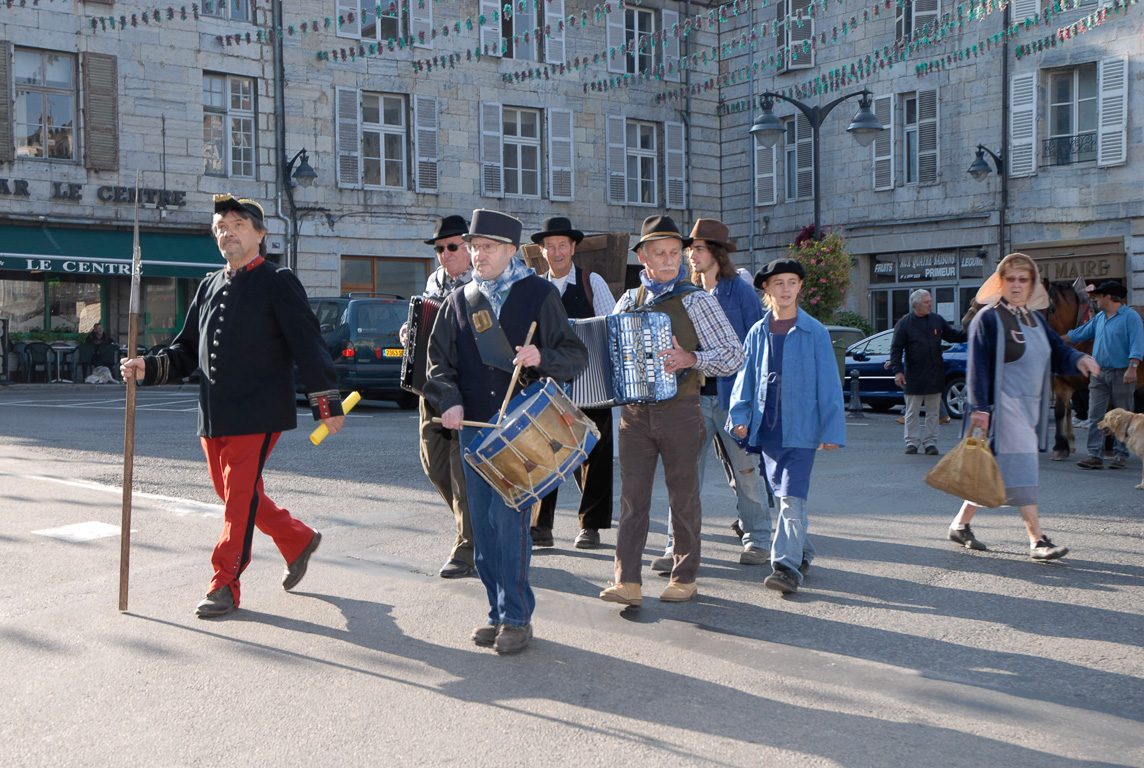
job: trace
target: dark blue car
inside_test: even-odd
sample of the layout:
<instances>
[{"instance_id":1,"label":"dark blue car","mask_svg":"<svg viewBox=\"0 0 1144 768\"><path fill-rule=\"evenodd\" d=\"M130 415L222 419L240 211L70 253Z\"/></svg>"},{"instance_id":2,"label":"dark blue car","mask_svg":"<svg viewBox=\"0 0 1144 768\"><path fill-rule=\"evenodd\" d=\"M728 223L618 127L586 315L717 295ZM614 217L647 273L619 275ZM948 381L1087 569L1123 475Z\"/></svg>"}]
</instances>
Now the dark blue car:
<instances>
[{"instance_id":1,"label":"dark blue car","mask_svg":"<svg viewBox=\"0 0 1144 768\"><path fill-rule=\"evenodd\" d=\"M857 370L859 374L860 396L862 403L877 411L886 411L897 405L904 405L904 392L895 384L893 372L886 365L890 358L893 330L886 330L855 343L846 350L845 365L847 381L843 391L848 401L850 395L849 376L851 371ZM965 343L943 344L943 356L945 367L945 381L942 393L942 398L951 416L957 419L962 418L965 410L967 357L969 346Z\"/></svg>"}]
</instances>

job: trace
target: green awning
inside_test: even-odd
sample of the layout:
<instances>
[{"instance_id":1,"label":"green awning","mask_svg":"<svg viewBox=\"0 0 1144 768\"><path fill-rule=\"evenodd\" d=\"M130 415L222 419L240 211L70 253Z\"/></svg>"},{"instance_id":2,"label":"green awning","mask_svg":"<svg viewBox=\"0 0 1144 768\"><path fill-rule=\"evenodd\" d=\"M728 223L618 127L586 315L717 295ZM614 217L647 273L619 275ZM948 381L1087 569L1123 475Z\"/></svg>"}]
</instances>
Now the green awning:
<instances>
[{"instance_id":1,"label":"green awning","mask_svg":"<svg viewBox=\"0 0 1144 768\"><path fill-rule=\"evenodd\" d=\"M81 275L130 277L134 234L130 231L22 226L0 226L0 271L47 272ZM143 277L201 278L223 267L225 263L212 237L206 232L195 234L140 232Z\"/></svg>"}]
</instances>

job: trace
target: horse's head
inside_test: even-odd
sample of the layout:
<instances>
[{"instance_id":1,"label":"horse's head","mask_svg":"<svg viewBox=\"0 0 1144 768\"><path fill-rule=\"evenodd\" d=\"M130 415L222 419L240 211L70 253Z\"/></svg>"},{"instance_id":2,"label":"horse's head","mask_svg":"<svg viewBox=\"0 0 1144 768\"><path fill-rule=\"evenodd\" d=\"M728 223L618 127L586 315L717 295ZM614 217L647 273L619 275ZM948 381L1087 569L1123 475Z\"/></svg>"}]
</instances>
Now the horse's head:
<instances>
[{"instance_id":1,"label":"horse's head","mask_svg":"<svg viewBox=\"0 0 1144 768\"><path fill-rule=\"evenodd\" d=\"M1044 284L1050 299L1050 305L1046 314L1050 325L1059 335L1063 335L1076 328L1084 322L1089 304L1087 295L1082 296L1079 291L1084 289L1079 288L1073 283L1063 281L1051 282L1045 279Z\"/></svg>"}]
</instances>

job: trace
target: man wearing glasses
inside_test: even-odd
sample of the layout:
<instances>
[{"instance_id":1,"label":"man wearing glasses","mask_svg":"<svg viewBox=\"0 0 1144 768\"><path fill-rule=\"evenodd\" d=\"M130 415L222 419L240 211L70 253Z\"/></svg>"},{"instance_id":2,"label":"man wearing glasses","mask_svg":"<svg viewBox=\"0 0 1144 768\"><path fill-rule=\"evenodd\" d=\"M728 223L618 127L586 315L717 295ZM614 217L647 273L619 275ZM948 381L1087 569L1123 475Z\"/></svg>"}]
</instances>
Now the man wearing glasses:
<instances>
[{"instance_id":1,"label":"man wearing glasses","mask_svg":"<svg viewBox=\"0 0 1144 768\"><path fill-rule=\"evenodd\" d=\"M455 516L456 536L449 558L439 571L442 578L460 578L473 573L473 539L467 502L463 462L457 433L431 420L441 415L423 396L420 400L420 457L424 472ZM470 257L462 236L468 232L468 223L462 215L438 217L433 237L423 242L433 246L440 266L428 278L424 293L428 297L443 299L454 289L472 281ZM403 326L400 336L404 344L407 327ZM431 327L421 331L428 334Z\"/></svg>"},{"instance_id":2,"label":"man wearing glasses","mask_svg":"<svg viewBox=\"0 0 1144 768\"><path fill-rule=\"evenodd\" d=\"M442 427L459 431L462 448L475 441L480 429L461 422L494 422L507 392L514 390L513 369L519 363L526 381L546 376L567 382L587 365L587 351L573 331L557 290L515 257L523 230L520 220L496 211L479 209L474 212L466 239L472 256L473 282L450 293L435 323L429 344L429 371L424 390L426 399L442 413ZM466 489L472 524L476 569L487 591L490 608L486 622L472 630L471 639L478 646L491 646L500 654L518 653L527 647L532 637L531 618L535 602L528 578L532 544L529 532L530 516L508 506L493 488L472 467L466 466ZM526 340L533 321L537 327L531 341Z\"/></svg>"}]
</instances>

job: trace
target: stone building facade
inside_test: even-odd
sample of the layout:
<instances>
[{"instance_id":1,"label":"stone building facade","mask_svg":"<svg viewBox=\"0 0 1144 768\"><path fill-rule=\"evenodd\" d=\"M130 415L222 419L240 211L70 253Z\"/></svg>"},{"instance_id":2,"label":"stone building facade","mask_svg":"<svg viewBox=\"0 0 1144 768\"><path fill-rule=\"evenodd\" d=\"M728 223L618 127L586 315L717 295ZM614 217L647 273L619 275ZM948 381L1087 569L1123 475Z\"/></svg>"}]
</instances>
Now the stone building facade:
<instances>
[{"instance_id":1,"label":"stone building facade","mask_svg":"<svg viewBox=\"0 0 1144 768\"><path fill-rule=\"evenodd\" d=\"M144 265L145 344L160 344L175 334L196 281L221 263L208 232L212 194L223 190L262 201L267 209L272 254L294 267L313 296L368 289L406 295L419 289L434 260L424 240L436 215L496 207L522 218L528 232L546 216L564 214L589 233L634 233L645 216L666 211L687 227L700 215L723 218L740 246L735 260L752 270L780 253L813 218L809 122L791 119L785 138L766 150L748 133L765 90L817 105L868 87L886 131L866 149L845 134L858 100L846 99L821 126L821 226L843 231L855 256L849 306L886 328L903 312L909 289L931 287L941 313L957 317L999 253L1020 248L1036 256L1053 279L1125 279L1134 292L1144 287L1144 151L1137 113L1144 105L1139 14L1131 4L1044 6L1047 0L1019 0L1005 7L934 0L852 3L800 0L710 5L682 0L592 4L584 0L521 0L502 6L488 0L319 0L306 4L237 0L169 6L118 0L14 0L0 10L0 199L0 313L16 332L48 327L86 331L98 318L117 336L124 333L136 179ZM1006 204L998 172L978 181L966 174L979 144L1006 160ZM304 163L317 173L309 187L284 182ZM773 108L780 120L796 115L781 99Z\"/></svg>"}]
</instances>

